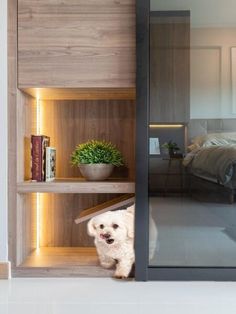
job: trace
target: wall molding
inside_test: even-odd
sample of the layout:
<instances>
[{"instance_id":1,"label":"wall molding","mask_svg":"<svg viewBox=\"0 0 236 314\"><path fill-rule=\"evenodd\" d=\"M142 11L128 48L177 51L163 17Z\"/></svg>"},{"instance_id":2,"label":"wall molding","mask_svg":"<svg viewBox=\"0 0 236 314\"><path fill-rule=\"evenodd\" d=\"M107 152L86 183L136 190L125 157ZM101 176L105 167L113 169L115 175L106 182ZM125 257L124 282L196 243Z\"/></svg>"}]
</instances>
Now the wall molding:
<instances>
[{"instance_id":1,"label":"wall molding","mask_svg":"<svg viewBox=\"0 0 236 314\"><path fill-rule=\"evenodd\" d=\"M191 112L190 110L190 115L191 119L206 119L211 118L213 119L222 118L222 112L221 114L222 108L222 91L223 87L222 80L223 72L222 67L223 69L222 62L222 46L214 45L192 45L190 50L192 51L196 51L200 50L205 51L212 51L214 50L219 52L219 57L218 62L219 66L218 79L218 87L217 89L219 94L218 97L218 113L211 114L210 116L206 115L206 113L205 112L197 115L191 116Z\"/></svg>"},{"instance_id":2,"label":"wall molding","mask_svg":"<svg viewBox=\"0 0 236 314\"><path fill-rule=\"evenodd\" d=\"M232 110L232 114L236 114L236 89L235 85L236 81L236 68L235 70L236 64L236 48L235 46L231 46L230 49L230 72L231 96Z\"/></svg>"},{"instance_id":3,"label":"wall molding","mask_svg":"<svg viewBox=\"0 0 236 314\"><path fill-rule=\"evenodd\" d=\"M10 279L11 277L11 266L10 262L0 262L0 279Z\"/></svg>"}]
</instances>

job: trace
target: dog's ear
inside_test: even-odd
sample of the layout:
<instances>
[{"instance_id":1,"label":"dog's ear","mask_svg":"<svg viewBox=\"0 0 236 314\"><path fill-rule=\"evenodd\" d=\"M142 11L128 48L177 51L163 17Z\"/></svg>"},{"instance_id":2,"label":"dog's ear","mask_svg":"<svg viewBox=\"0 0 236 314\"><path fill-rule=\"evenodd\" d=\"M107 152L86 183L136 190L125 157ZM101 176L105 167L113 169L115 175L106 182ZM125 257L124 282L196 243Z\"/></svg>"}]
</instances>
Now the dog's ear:
<instances>
[{"instance_id":1,"label":"dog's ear","mask_svg":"<svg viewBox=\"0 0 236 314\"><path fill-rule=\"evenodd\" d=\"M96 234L96 228L94 222L94 218L93 218L88 222L87 226L87 230L89 235L91 236L95 236Z\"/></svg>"},{"instance_id":2,"label":"dog's ear","mask_svg":"<svg viewBox=\"0 0 236 314\"><path fill-rule=\"evenodd\" d=\"M135 211L135 204L132 205L128 207L127 208L126 210L128 210L126 211L134 215Z\"/></svg>"},{"instance_id":3,"label":"dog's ear","mask_svg":"<svg viewBox=\"0 0 236 314\"><path fill-rule=\"evenodd\" d=\"M134 214L128 211L125 215L125 223L127 230L127 234L129 238L133 239L134 237Z\"/></svg>"}]
</instances>

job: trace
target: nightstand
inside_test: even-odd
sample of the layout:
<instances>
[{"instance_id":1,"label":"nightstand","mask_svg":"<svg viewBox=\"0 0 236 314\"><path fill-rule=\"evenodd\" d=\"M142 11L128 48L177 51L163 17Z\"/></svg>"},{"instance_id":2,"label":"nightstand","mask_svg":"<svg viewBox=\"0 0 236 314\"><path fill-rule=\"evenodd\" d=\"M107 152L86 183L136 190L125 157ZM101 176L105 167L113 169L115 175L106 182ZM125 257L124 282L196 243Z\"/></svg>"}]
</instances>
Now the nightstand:
<instances>
[{"instance_id":1,"label":"nightstand","mask_svg":"<svg viewBox=\"0 0 236 314\"><path fill-rule=\"evenodd\" d=\"M164 158L162 159L168 161L167 171L165 175L164 188L165 196L168 192L169 188L169 184L172 176L175 176L179 177L179 188L182 193L183 193L184 187L184 173L182 164L183 160L183 156L175 156L177 157L171 156L172 157Z\"/></svg>"}]
</instances>

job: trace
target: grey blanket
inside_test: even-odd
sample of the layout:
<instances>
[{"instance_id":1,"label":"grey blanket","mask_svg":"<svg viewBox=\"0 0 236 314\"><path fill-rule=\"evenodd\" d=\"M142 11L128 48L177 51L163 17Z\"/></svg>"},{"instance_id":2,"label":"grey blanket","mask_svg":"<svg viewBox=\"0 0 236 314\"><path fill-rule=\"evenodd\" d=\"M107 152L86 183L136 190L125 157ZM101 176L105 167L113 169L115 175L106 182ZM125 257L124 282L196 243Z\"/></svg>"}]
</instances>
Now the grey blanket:
<instances>
[{"instance_id":1,"label":"grey blanket","mask_svg":"<svg viewBox=\"0 0 236 314\"><path fill-rule=\"evenodd\" d=\"M224 185L228 183L231 179L233 175L234 165L236 162L236 145L229 145L225 146L213 146L202 148L196 149L198 150L193 151L186 156L182 165L190 167L192 173L205 176L210 176L214 178Z\"/></svg>"}]
</instances>

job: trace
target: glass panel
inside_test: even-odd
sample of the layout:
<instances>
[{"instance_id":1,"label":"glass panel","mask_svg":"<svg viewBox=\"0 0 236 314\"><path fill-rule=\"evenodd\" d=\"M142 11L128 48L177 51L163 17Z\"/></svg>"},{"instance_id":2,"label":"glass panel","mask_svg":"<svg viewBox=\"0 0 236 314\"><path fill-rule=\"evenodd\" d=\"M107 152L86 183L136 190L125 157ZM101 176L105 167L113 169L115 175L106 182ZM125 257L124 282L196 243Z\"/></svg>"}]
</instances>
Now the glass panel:
<instances>
[{"instance_id":1,"label":"glass panel","mask_svg":"<svg viewBox=\"0 0 236 314\"><path fill-rule=\"evenodd\" d=\"M149 251L149 262L150 266L197 267L236 267L236 208L235 200L236 178L236 3L229 0L222 1L190 0L151 0L150 25L150 76L149 177L149 206L150 210Z\"/></svg>"}]
</instances>

